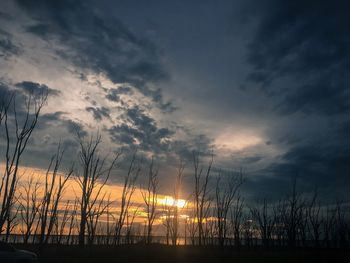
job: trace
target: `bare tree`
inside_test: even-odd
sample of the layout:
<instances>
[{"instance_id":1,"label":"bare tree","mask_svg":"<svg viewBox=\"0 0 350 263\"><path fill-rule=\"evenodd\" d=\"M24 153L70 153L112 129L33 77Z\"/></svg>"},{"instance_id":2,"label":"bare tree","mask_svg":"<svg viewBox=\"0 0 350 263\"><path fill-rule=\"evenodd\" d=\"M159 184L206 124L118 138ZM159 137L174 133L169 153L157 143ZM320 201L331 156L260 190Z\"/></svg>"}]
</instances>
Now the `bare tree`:
<instances>
[{"instance_id":1,"label":"bare tree","mask_svg":"<svg viewBox=\"0 0 350 263\"><path fill-rule=\"evenodd\" d=\"M258 227L260 236L264 247L266 248L270 246L270 242L272 239L273 230L275 223L275 219L266 199L264 198L261 204L257 206L250 209L251 213L252 219L257 222Z\"/></svg>"},{"instance_id":2,"label":"bare tree","mask_svg":"<svg viewBox=\"0 0 350 263\"><path fill-rule=\"evenodd\" d=\"M297 181L294 177L292 184L292 188L291 192L287 197L285 201L284 209L282 210L283 214L282 215L283 223L287 237L288 246L293 248L297 245L299 229L303 224L302 220L304 215L305 201L297 190Z\"/></svg>"},{"instance_id":3,"label":"bare tree","mask_svg":"<svg viewBox=\"0 0 350 263\"><path fill-rule=\"evenodd\" d=\"M136 209L134 209L131 213L130 209L126 210L127 215L126 216L126 232L125 236L126 240L125 239L126 244L131 244L134 242L133 237L133 231L134 221L137 215L139 208L138 206Z\"/></svg>"},{"instance_id":4,"label":"bare tree","mask_svg":"<svg viewBox=\"0 0 350 263\"><path fill-rule=\"evenodd\" d=\"M243 215L244 201L240 194L238 192L237 194L230 212L230 218L235 244L236 247L239 248L241 244L241 230Z\"/></svg>"},{"instance_id":5,"label":"bare tree","mask_svg":"<svg viewBox=\"0 0 350 263\"><path fill-rule=\"evenodd\" d=\"M70 204L70 200L68 200L67 199L66 204L63 210L62 216L60 220L55 220L56 231L57 235L57 244L61 244L62 242L63 237L65 236L65 232L66 226L70 219L70 215L71 216L69 212Z\"/></svg>"},{"instance_id":6,"label":"bare tree","mask_svg":"<svg viewBox=\"0 0 350 263\"><path fill-rule=\"evenodd\" d=\"M16 190L16 184L20 162L29 140L36 126L41 110L47 99L47 90L36 96L32 95L28 96L25 106L25 111L22 118L19 116L23 114L18 114L15 98L11 99L5 106L2 106L1 123L4 122L6 143L5 150L5 169L0 186L0 200L1 204L0 215L0 234L4 229L4 225L11 212L12 205ZM10 108L12 108L12 114L9 113Z\"/></svg>"},{"instance_id":7,"label":"bare tree","mask_svg":"<svg viewBox=\"0 0 350 263\"><path fill-rule=\"evenodd\" d=\"M110 209L112 204L112 201L111 203L109 199L108 201L108 206L106 208L106 221L107 219L106 226L106 240L105 244L109 245L110 244L110 240L113 234L113 225L111 223L111 218L113 218L113 215Z\"/></svg>"},{"instance_id":8,"label":"bare tree","mask_svg":"<svg viewBox=\"0 0 350 263\"><path fill-rule=\"evenodd\" d=\"M124 226L127 215L127 212L131 205L131 199L136 189L136 181L139 175L140 171L140 167L135 163L136 161L136 152L131 159L127 174L124 179L124 181L122 193L120 200L120 209L119 214L115 227L115 244L120 245L121 241L121 235L123 226Z\"/></svg>"},{"instance_id":9,"label":"bare tree","mask_svg":"<svg viewBox=\"0 0 350 263\"><path fill-rule=\"evenodd\" d=\"M328 205L325 212L325 214L323 217L323 230L324 236L323 240L324 244L327 248L330 248L331 247L332 235L332 230L334 227L335 220L336 214L334 209L331 209Z\"/></svg>"},{"instance_id":10,"label":"bare tree","mask_svg":"<svg viewBox=\"0 0 350 263\"><path fill-rule=\"evenodd\" d=\"M311 229L311 233L312 239L314 242L314 246L319 247L320 247L321 225L322 227L323 221L321 214L321 206L318 201L318 196L317 187L314 192L314 194L309 205L308 206L307 218Z\"/></svg>"},{"instance_id":11,"label":"bare tree","mask_svg":"<svg viewBox=\"0 0 350 263\"><path fill-rule=\"evenodd\" d=\"M94 204L89 204L94 206L88 208L90 212L88 215L87 225L88 229L88 242L91 246L94 242L98 224L99 226L99 221L100 217L104 214L111 203L110 199L110 195L106 196L107 194L105 191L99 200Z\"/></svg>"},{"instance_id":12,"label":"bare tree","mask_svg":"<svg viewBox=\"0 0 350 263\"><path fill-rule=\"evenodd\" d=\"M198 225L196 221L196 209L194 206L193 208L191 207L189 211L189 213L190 217L186 219L185 226L185 233L187 238L187 232L188 234L192 245L195 245L196 243L196 237L197 229Z\"/></svg>"},{"instance_id":13,"label":"bare tree","mask_svg":"<svg viewBox=\"0 0 350 263\"><path fill-rule=\"evenodd\" d=\"M15 228L21 223L21 220L18 218L17 217L20 213L21 206L17 204L19 204L19 200L21 197L22 196L21 193L19 193L13 198L11 206L11 210L8 215L8 217L6 221L6 228L5 241L8 242L10 235ZM17 179L16 186L18 183L18 177ZM17 186L14 187L17 188Z\"/></svg>"},{"instance_id":14,"label":"bare tree","mask_svg":"<svg viewBox=\"0 0 350 263\"><path fill-rule=\"evenodd\" d=\"M40 208L40 204L38 201L38 193L40 185L38 179L35 179L33 173L29 178L27 182L23 186L23 194L21 199L20 197L20 213L22 221L23 229L22 228L23 236L23 242L26 244L31 236L33 231L35 221L37 217Z\"/></svg>"},{"instance_id":15,"label":"bare tree","mask_svg":"<svg viewBox=\"0 0 350 263\"><path fill-rule=\"evenodd\" d=\"M66 187L67 182L73 173L73 166L64 174L59 174L60 167L64 153L61 149L61 145L58 143L57 151L55 155L51 158L50 163L46 172L45 175L44 193L41 202L41 207L39 211L39 219L37 223L37 227L39 234L39 244L46 244L50 238L53 227L57 224L58 208Z\"/></svg>"},{"instance_id":16,"label":"bare tree","mask_svg":"<svg viewBox=\"0 0 350 263\"><path fill-rule=\"evenodd\" d=\"M146 243L149 244L152 242L152 232L154 221L156 217L157 204L158 194L159 181L158 180L158 169L154 169L154 163L153 158L152 158L149 169L148 174L147 182L145 186L141 188L141 192L146 208L146 212L147 216L146 225L147 230L146 233Z\"/></svg>"},{"instance_id":17,"label":"bare tree","mask_svg":"<svg viewBox=\"0 0 350 263\"><path fill-rule=\"evenodd\" d=\"M242 185L243 181L243 173L240 169L240 171L236 173L228 173L223 184L222 183L223 176L222 172L220 172L217 179L216 188L216 214L218 234L219 245L224 247L227 233L227 222L229 210L232 203L240 186Z\"/></svg>"},{"instance_id":18,"label":"bare tree","mask_svg":"<svg viewBox=\"0 0 350 263\"><path fill-rule=\"evenodd\" d=\"M74 230L74 225L75 227L77 213L79 201L76 198L73 205L73 206L71 210L70 217L70 221L69 223L67 236L66 240L66 244L70 244L70 240Z\"/></svg>"},{"instance_id":19,"label":"bare tree","mask_svg":"<svg viewBox=\"0 0 350 263\"><path fill-rule=\"evenodd\" d=\"M203 167L199 167L199 154L193 153L194 172L195 186L194 195L195 217L195 222L197 222L197 226L196 230L198 230L198 245L202 245L203 241L204 231L204 227L203 227L205 219L208 215L210 205L210 201L209 194L210 190L208 186L210 175L210 173L213 161L213 155L212 155L205 173L203 176Z\"/></svg>"},{"instance_id":20,"label":"bare tree","mask_svg":"<svg viewBox=\"0 0 350 263\"><path fill-rule=\"evenodd\" d=\"M15 95L7 92L0 98L0 127L2 124L3 120L4 120L6 115L8 114L8 110Z\"/></svg>"},{"instance_id":21,"label":"bare tree","mask_svg":"<svg viewBox=\"0 0 350 263\"><path fill-rule=\"evenodd\" d=\"M166 231L166 244L168 245L170 244L170 240L171 224L171 220L172 215L171 206L170 206L165 203L163 206L163 211L164 213L162 217L162 222L165 227Z\"/></svg>"},{"instance_id":22,"label":"bare tree","mask_svg":"<svg viewBox=\"0 0 350 263\"><path fill-rule=\"evenodd\" d=\"M343 200L336 200L335 209L335 221L334 236L333 238L339 248L346 248L347 246L347 236L349 229L350 226L348 221L346 217L346 213Z\"/></svg>"},{"instance_id":23,"label":"bare tree","mask_svg":"<svg viewBox=\"0 0 350 263\"><path fill-rule=\"evenodd\" d=\"M101 197L102 191L119 156L119 153L115 156L110 165L106 168L106 157L101 159L98 153L98 147L101 142L101 137L98 133L95 138L92 134L89 140L85 142L78 132L78 140L80 147L80 151L79 156L82 169L82 175L76 177L81 191L80 210L79 244L82 247L85 243L85 238L87 222L89 217L93 211L91 210Z\"/></svg>"},{"instance_id":24,"label":"bare tree","mask_svg":"<svg viewBox=\"0 0 350 263\"><path fill-rule=\"evenodd\" d=\"M274 203L272 209L274 221L275 223L273 228L273 232L274 240L276 240L279 247L284 246L285 240L285 232L284 217L286 213L286 204L285 200L281 199L277 201L279 202Z\"/></svg>"},{"instance_id":25,"label":"bare tree","mask_svg":"<svg viewBox=\"0 0 350 263\"><path fill-rule=\"evenodd\" d=\"M181 190L184 177L184 170L185 166L181 161L177 172L176 180L174 188L174 203L172 206L173 210L173 214L170 218L170 233L172 244L176 246L178 241L179 233L179 215L181 207L179 207L178 202L180 198L181 194Z\"/></svg>"}]
</instances>

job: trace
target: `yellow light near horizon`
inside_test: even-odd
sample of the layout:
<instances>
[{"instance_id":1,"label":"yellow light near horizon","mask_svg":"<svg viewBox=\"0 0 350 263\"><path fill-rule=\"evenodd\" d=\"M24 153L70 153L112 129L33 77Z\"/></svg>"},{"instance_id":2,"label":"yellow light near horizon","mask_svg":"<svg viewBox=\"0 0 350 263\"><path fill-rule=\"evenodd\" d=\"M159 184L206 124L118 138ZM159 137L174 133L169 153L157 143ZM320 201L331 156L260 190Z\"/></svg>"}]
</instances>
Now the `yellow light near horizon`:
<instances>
[{"instance_id":1,"label":"yellow light near horizon","mask_svg":"<svg viewBox=\"0 0 350 263\"><path fill-rule=\"evenodd\" d=\"M175 199L169 196L168 196L161 199L160 200L159 198L158 203L166 206L175 206L179 208L183 208L185 207L187 202L183 199L179 199L175 200Z\"/></svg>"}]
</instances>

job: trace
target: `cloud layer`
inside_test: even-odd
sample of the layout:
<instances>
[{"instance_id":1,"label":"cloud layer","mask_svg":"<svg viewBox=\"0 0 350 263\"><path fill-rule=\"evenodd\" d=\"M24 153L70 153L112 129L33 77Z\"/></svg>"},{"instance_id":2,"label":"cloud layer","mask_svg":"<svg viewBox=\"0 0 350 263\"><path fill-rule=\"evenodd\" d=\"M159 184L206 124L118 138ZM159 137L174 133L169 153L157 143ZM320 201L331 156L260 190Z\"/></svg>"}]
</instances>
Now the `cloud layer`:
<instances>
[{"instance_id":1,"label":"cloud layer","mask_svg":"<svg viewBox=\"0 0 350 263\"><path fill-rule=\"evenodd\" d=\"M290 177L297 175L302 185L311 190L315 184L336 194L346 194L350 185L349 118L350 101L348 72L350 57L350 20L347 12L349 5L344 1L268 1L262 4L258 1L223 1L218 4L204 1L200 6L194 2L183 4L166 1L150 1L145 5L140 3L137 7L126 1L43 1L6 0L0 13L0 66L3 70L0 76L0 95L10 90L22 95L49 90L49 100L43 112L25 162L32 166L46 166L44 160L55 148L59 140L68 148L67 153L73 158L76 154L74 135L78 132L83 135L100 131L103 137L105 153L121 149L127 156L137 149L140 156L145 159L156 156L168 181L174 168L180 159L186 160L190 171L193 150L200 151L204 159L214 151L216 168L236 169L242 167L247 171L247 185L245 190L254 196L278 192L289 184Z\"/></svg>"}]
</instances>

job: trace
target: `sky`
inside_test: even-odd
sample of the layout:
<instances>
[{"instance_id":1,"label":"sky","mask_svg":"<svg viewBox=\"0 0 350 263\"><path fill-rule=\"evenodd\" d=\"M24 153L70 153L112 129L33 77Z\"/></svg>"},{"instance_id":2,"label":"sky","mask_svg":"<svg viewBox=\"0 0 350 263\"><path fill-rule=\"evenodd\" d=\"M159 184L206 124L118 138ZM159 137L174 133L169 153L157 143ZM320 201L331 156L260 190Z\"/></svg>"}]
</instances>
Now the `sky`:
<instances>
[{"instance_id":1,"label":"sky","mask_svg":"<svg viewBox=\"0 0 350 263\"><path fill-rule=\"evenodd\" d=\"M286 192L290 186L291 178L297 177L299 187L304 191L312 191L316 186L325 198L349 198L350 178L350 94L348 73L350 61L350 32L349 2L336 0L282 1L273 0L197 1L113 0L87 1L0 0L0 96L10 89L19 95L48 88L49 97L23 161L24 166L46 168L50 158L60 140L66 149L66 164L75 159L77 150L76 130L83 134L102 133L103 153L123 152L125 160L137 149L138 156L146 162L153 156L159 166L164 189L171 187L179 160L185 160L188 175L186 183L191 185L192 151L199 151L205 164L210 153L214 153L214 168L232 170L244 169L245 176L244 193L250 198L275 197ZM118 183L123 176L112 174L111 180Z\"/></svg>"}]
</instances>

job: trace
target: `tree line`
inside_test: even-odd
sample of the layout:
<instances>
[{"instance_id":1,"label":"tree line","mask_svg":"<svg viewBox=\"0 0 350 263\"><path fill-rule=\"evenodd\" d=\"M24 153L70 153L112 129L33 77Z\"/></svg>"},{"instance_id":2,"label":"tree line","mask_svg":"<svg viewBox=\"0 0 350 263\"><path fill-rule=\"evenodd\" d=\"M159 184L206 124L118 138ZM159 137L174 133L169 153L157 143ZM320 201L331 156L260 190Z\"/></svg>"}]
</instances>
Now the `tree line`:
<instances>
[{"instance_id":1,"label":"tree line","mask_svg":"<svg viewBox=\"0 0 350 263\"><path fill-rule=\"evenodd\" d=\"M0 99L1 158L3 165L3 172L0 184L0 238L6 241L39 244L77 244L81 246L97 244L114 245L141 243L148 244L162 242L171 245L185 244L202 246L206 245L242 247L310 247L347 248L350 243L350 223L347 204L340 200L328 205L321 204L317 189L310 195L298 191L296 178L291 184L291 191L278 201L270 201L265 198L254 203L248 203L244 198L241 187L245 181L244 172L213 169L214 155L206 156L205 161L201 160L202 155L198 152L193 151L192 162L186 166L180 161L174 181L171 204L159 202L160 192L159 168L153 158L145 166L140 163L135 152L123 174L122 192L117 194L106 189L110 176L115 173L120 164L120 152L105 156L100 152L101 134L85 136L77 132L76 138L79 149L77 160L64 172L62 166L65 151L60 142L50 161L42 181L33 175L22 181L21 161L40 118L41 111L47 101L47 92L43 92L38 95L29 95L24 105L17 106L15 93L8 93ZM184 197L183 189L185 177L192 179L193 190L185 199L188 205L178 205L177 201ZM78 185L74 200L67 200L63 198L71 179ZM142 204L135 202L134 198L136 190L141 194ZM162 239L155 233L155 229L162 229ZM144 220L141 224L134 221L140 217Z\"/></svg>"}]
</instances>

